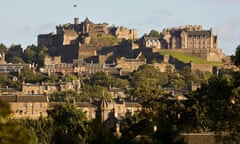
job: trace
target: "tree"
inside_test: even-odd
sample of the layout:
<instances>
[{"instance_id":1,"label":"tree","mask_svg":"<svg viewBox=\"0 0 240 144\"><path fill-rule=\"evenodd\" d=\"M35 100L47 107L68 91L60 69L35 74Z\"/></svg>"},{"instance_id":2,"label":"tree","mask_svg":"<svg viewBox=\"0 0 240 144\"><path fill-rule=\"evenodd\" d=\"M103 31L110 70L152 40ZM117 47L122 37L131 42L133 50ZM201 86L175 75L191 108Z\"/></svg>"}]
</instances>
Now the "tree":
<instances>
[{"instance_id":1,"label":"tree","mask_svg":"<svg viewBox=\"0 0 240 144\"><path fill-rule=\"evenodd\" d=\"M109 79L110 79L108 75L104 72L100 72L95 74L91 77L90 76L90 80L89 84L91 85L95 85L107 87L111 84L109 84Z\"/></svg>"},{"instance_id":2,"label":"tree","mask_svg":"<svg viewBox=\"0 0 240 144\"><path fill-rule=\"evenodd\" d=\"M32 138L32 136L30 139L29 131L23 126L16 121L12 120L9 118L11 113L9 105L5 103L0 100L0 143L9 144L16 144L20 143L25 144L33 143Z\"/></svg>"},{"instance_id":3,"label":"tree","mask_svg":"<svg viewBox=\"0 0 240 144\"><path fill-rule=\"evenodd\" d=\"M240 44L236 49L234 58L233 59L235 65L239 66L240 64Z\"/></svg>"},{"instance_id":4,"label":"tree","mask_svg":"<svg viewBox=\"0 0 240 144\"><path fill-rule=\"evenodd\" d=\"M49 110L48 113L49 116L53 119L54 123L54 130L52 139L52 143L56 143L60 144L71 143L75 144L80 143L86 143L86 142L88 138L89 131L89 127L85 113L78 109L76 109L76 107L70 104L65 104L61 103L63 104L56 105L53 110Z\"/></svg>"},{"instance_id":5,"label":"tree","mask_svg":"<svg viewBox=\"0 0 240 144\"><path fill-rule=\"evenodd\" d=\"M31 46L27 46L27 47L24 51L24 55L23 57L25 62L28 63L34 63L40 65L38 66L42 66L44 62L44 58L47 53L48 49L48 48L44 46L40 46L30 45Z\"/></svg>"},{"instance_id":6,"label":"tree","mask_svg":"<svg viewBox=\"0 0 240 144\"><path fill-rule=\"evenodd\" d=\"M150 87L156 89L154 88L159 88L159 86L162 86L166 84L167 82L167 78L168 78L166 73L163 73L161 72L157 69L152 66L148 65L142 65L144 66L140 66L138 70L134 73L133 74L132 81L133 87Z\"/></svg>"},{"instance_id":7,"label":"tree","mask_svg":"<svg viewBox=\"0 0 240 144\"><path fill-rule=\"evenodd\" d=\"M91 127L90 135L91 135L88 140L88 143L96 144L94 143L101 144L115 144L117 143L117 139L114 136L111 130L107 129L103 124L103 123L97 120L94 120L90 122L90 129Z\"/></svg>"},{"instance_id":8,"label":"tree","mask_svg":"<svg viewBox=\"0 0 240 144\"><path fill-rule=\"evenodd\" d=\"M26 119L20 120L21 124L22 124L31 131L32 134L35 138L36 136L35 144L50 144L52 140L53 132L53 121L52 119L47 117L47 118L40 117L40 118L36 120L32 119Z\"/></svg>"},{"instance_id":9,"label":"tree","mask_svg":"<svg viewBox=\"0 0 240 144\"><path fill-rule=\"evenodd\" d=\"M148 37L154 37L159 38L160 37L160 33L156 30L151 30L149 34L148 33Z\"/></svg>"},{"instance_id":10,"label":"tree","mask_svg":"<svg viewBox=\"0 0 240 144\"><path fill-rule=\"evenodd\" d=\"M104 87L96 85L90 86L92 85L83 85L81 96L82 99L84 100L88 100L88 101L90 100L99 99L103 97L108 98L112 97L111 96L108 91Z\"/></svg>"},{"instance_id":11,"label":"tree","mask_svg":"<svg viewBox=\"0 0 240 144\"><path fill-rule=\"evenodd\" d=\"M217 76L213 76L209 79L207 84L203 85L199 90L194 93L194 96L196 99L198 110L197 116L199 124L202 129L206 131L213 131L217 133L219 140L229 143L237 143L240 137L239 133L240 125L239 127L240 117L240 99L239 94L240 90L239 86L240 82L239 83L240 72L231 72L223 71Z\"/></svg>"},{"instance_id":12,"label":"tree","mask_svg":"<svg viewBox=\"0 0 240 144\"><path fill-rule=\"evenodd\" d=\"M7 52L7 48L2 42L0 45L0 53L4 52L5 54Z\"/></svg>"},{"instance_id":13,"label":"tree","mask_svg":"<svg viewBox=\"0 0 240 144\"><path fill-rule=\"evenodd\" d=\"M23 59L22 58L17 56L12 56L14 57L10 57L7 61L10 63L12 63L16 64L23 63L21 64L25 63Z\"/></svg>"},{"instance_id":14,"label":"tree","mask_svg":"<svg viewBox=\"0 0 240 144\"><path fill-rule=\"evenodd\" d=\"M138 114L128 119L127 118L123 124L122 133L122 135L120 141L122 143L155 143L178 144L182 144L185 142L180 138L179 133L179 131L173 127L172 128L171 122L169 122L166 111L166 103L158 98L150 101L148 101L152 104L150 104L146 107ZM142 136L142 138L138 139L139 136Z\"/></svg>"}]
</instances>

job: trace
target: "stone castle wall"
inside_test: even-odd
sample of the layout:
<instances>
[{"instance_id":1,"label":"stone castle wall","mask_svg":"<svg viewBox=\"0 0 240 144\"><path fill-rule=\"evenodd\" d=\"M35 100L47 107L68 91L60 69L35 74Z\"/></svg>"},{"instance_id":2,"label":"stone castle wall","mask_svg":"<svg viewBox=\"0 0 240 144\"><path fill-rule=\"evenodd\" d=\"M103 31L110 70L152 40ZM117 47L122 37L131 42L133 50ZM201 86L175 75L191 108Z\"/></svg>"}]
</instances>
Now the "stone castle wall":
<instances>
[{"instance_id":1,"label":"stone castle wall","mask_svg":"<svg viewBox=\"0 0 240 144\"><path fill-rule=\"evenodd\" d=\"M193 73L197 73L195 72L200 71L204 73L205 72L211 72L212 74L213 70L213 66L210 64L198 64L190 63L191 72Z\"/></svg>"}]
</instances>

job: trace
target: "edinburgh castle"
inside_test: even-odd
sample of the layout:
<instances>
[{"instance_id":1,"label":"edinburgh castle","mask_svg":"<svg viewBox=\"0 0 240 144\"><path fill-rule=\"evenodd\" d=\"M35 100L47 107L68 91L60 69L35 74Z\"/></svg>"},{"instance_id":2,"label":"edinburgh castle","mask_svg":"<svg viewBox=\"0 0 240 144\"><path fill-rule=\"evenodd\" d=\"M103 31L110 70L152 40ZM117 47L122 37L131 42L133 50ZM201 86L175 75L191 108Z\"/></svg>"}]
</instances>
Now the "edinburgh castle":
<instances>
[{"instance_id":1,"label":"edinburgh castle","mask_svg":"<svg viewBox=\"0 0 240 144\"><path fill-rule=\"evenodd\" d=\"M117 61L115 60L122 57L133 58L141 53L148 59L154 57L153 54L159 53L162 50L177 51L182 52L205 59L204 60L222 62L224 55L218 45L217 36L213 34L212 29L206 30L199 25L189 25L171 28L164 28L159 37L150 37L144 36L138 39L137 30L133 29L129 29L121 26L118 27L114 26L110 26L106 23L96 24L92 22L87 18L81 22L79 18L74 18L74 24L69 24L71 23L56 26L56 33L43 34L38 36L38 45L43 45L48 47L49 56L60 57L62 63L74 63L93 62L102 64ZM123 44L124 40L128 43Z\"/></svg>"}]
</instances>

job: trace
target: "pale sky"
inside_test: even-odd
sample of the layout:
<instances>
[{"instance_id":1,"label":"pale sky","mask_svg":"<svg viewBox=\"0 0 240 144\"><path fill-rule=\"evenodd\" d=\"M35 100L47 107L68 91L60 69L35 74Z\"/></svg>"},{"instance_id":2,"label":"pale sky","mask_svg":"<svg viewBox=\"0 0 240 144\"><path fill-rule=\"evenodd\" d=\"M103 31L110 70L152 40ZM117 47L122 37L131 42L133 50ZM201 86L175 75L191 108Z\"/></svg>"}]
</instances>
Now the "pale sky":
<instances>
[{"instance_id":1,"label":"pale sky","mask_svg":"<svg viewBox=\"0 0 240 144\"><path fill-rule=\"evenodd\" d=\"M28 45L37 44L37 35L55 32L55 26L59 24L73 23L73 17L78 17L83 21L87 16L93 23L101 23L105 22L111 25L122 26L130 28L134 28L138 30L139 37L153 29L160 31L164 28L185 25L201 25L206 29L213 29L214 34L218 35L219 46L225 54L230 55L235 53L236 48L240 43L240 0L158 0L0 0L0 18L1 22L0 31L0 43L4 43L7 47L13 44L21 44L24 48ZM73 7L73 5L77 5L77 7Z\"/></svg>"}]
</instances>

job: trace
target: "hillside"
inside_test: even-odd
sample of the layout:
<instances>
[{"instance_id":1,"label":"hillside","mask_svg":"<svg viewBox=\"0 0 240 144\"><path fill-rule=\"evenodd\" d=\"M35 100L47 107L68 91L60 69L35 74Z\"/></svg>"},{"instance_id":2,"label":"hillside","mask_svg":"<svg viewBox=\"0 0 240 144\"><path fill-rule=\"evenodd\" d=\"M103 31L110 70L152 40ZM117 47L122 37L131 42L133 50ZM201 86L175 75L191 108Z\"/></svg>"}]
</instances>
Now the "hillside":
<instances>
[{"instance_id":1,"label":"hillside","mask_svg":"<svg viewBox=\"0 0 240 144\"><path fill-rule=\"evenodd\" d=\"M191 61L196 64L207 64L216 65L220 65L224 64L222 62L218 62L208 61L204 59L194 56L192 56L192 55L180 52L168 51L161 51L160 54L163 55L170 55L175 58L185 63L189 63Z\"/></svg>"}]
</instances>

